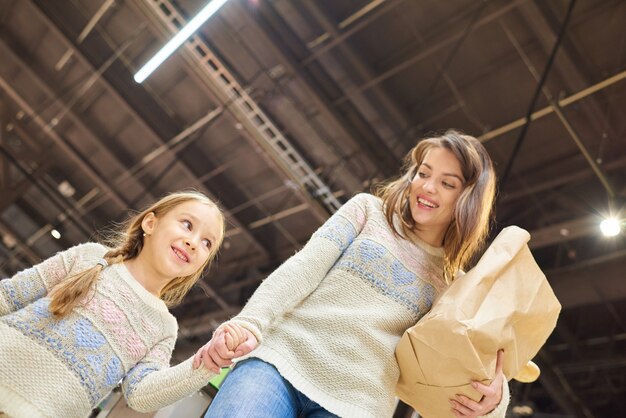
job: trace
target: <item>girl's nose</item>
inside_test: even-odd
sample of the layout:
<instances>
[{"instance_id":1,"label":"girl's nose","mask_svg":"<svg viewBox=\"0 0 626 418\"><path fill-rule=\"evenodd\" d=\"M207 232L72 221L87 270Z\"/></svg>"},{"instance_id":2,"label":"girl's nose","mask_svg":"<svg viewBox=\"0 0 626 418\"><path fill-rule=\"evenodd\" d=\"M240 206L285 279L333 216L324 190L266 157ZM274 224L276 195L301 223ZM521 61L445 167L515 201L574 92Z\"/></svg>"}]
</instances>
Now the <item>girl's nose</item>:
<instances>
[{"instance_id":1,"label":"girl's nose","mask_svg":"<svg viewBox=\"0 0 626 418\"><path fill-rule=\"evenodd\" d=\"M195 250L196 247L192 239L191 239L188 238L184 240L186 246L193 250Z\"/></svg>"}]
</instances>

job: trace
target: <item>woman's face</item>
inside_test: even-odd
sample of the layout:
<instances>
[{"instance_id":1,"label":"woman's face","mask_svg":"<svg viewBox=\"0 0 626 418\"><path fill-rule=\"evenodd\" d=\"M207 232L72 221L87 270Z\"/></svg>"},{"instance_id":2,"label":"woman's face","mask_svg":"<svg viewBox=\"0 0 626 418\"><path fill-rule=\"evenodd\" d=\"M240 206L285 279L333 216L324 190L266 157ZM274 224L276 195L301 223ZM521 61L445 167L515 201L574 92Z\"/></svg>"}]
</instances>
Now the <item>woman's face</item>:
<instances>
[{"instance_id":1,"label":"woman's face","mask_svg":"<svg viewBox=\"0 0 626 418\"><path fill-rule=\"evenodd\" d=\"M427 243L434 246L441 246L446 231L453 219L457 201L464 188L465 181L463 177L460 163L452 152L444 148L436 147L430 149L426 154L413 179L410 186L410 210L416 225L415 232L418 237Z\"/></svg>"}]
</instances>

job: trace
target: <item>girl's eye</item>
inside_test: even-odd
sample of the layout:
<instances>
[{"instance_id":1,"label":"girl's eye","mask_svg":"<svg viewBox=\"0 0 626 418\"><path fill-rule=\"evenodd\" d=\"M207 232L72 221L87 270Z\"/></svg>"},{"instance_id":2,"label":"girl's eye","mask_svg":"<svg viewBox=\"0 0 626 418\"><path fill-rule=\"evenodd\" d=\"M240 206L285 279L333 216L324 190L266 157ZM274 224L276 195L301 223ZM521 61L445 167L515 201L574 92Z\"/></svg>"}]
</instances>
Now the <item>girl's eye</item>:
<instances>
[{"instance_id":1,"label":"girl's eye","mask_svg":"<svg viewBox=\"0 0 626 418\"><path fill-rule=\"evenodd\" d=\"M425 178L427 176L426 173L422 172L419 172L417 173L420 178Z\"/></svg>"},{"instance_id":2,"label":"girl's eye","mask_svg":"<svg viewBox=\"0 0 626 418\"><path fill-rule=\"evenodd\" d=\"M191 230L192 228L192 224L191 222L187 220L183 220L182 223L185 227L186 229Z\"/></svg>"},{"instance_id":3,"label":"girl's eye","mask_svg":"<svg viewBox=\"0 0 626 418\"><path fill-rule=\"evenodd\" d=\"M204 244L207 248L211 248L211 241L207 239L205 239L201 242L203 242L203 246Z\"/></svg>"},{"instance_id":4,"label":"girl's eye","mask_svg":"<svg viewBox=\"0 0 626 418\"><path fill-rule=\"evenodd\" d=\"M456 187L452 184L447 182L443 182L444 187L448 188L449 189L453 189Z\"/></svg>"}]
</instances>

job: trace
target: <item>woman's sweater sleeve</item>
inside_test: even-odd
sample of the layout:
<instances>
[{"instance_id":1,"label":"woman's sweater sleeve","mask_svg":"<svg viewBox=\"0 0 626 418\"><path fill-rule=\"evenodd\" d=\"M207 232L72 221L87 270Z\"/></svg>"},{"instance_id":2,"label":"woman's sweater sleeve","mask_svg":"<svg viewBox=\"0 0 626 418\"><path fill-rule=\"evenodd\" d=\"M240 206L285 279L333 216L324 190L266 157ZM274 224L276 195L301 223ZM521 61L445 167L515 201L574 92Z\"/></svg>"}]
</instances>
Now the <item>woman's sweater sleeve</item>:
<instances>
[{"instance_id":1,"label":"woman's sweater sleeve","mask_svg":"<svg viewBox=\"0 0 626 418\"><path fill-rule=\"evenodd\" d=\"M348 201L316 231L308 242L301 250L291 257L263 281L240 313L230 320L249 330L261 342L264 329L277 318L290 311L315 290L344 251L361 231L365 223L366 217L366 202L373 197L363 194L359 194Z\"/></svg>"},{"instance_id":2,"label":"woman's sweater sleeve","mask_svg":"<svg viewBox=\"0 0 626 418\"><path fill-rule=\"evenodd\" d=\"M33 302L47 295L51 288L68 276L72 270L78 256L81 251L101 252L104 253L104 247L98 244L90 243L79 245L58 253L55 255L32 267L19 272L12 277L0 281L0 316L16 311Z\"/></svg>"},{"instance_id":3,"label":"woman's sweater sleeve","mask_svg":"<svg viewBox=\"0 0 626 418\"><path fill-rule=\"evenodd\" d=\"M152 348L142 361L135 365L124 378L122 384L122 390L130 408L140 412L147 412L154 411L169 405L199 390L208 384L209 380L216 375L202 364L199 368L193 370L193 356L174 367L169 367L169 361L176 338L172 337L164 340Z\"/></svg>"}]
</instances>

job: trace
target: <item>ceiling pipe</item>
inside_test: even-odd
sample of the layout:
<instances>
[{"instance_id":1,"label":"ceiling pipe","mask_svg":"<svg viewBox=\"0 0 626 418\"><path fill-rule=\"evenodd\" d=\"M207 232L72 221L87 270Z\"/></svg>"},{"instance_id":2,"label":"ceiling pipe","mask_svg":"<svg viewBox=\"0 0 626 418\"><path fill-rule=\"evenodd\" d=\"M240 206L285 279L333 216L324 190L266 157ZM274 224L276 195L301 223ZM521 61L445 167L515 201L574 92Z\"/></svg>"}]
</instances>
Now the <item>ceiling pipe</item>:
<instances>
[{"instance_id":1,"label":"ceiling pipe","mask_svg":"<svg viewBox=\"0 0 626 418\"><path fill-rule=\"evenodd\" d=\"M377 105L381 111L388 114L392 119L389 128L393 133L393 125L397 125L401 131L407 129L410 125L408 116L390 97L385 91L378 86L374 86L371 91L377 99ZM340 55L352 66L359 78L367 81L373 79L373 74L371 70L346 42L338 45ZM339 37L340 33L331 20L326 16L317 2L303 2L302 5L311 15L333 39ZM358 101L353 101L353 105L359 107L362 113L367 113L367 110L358 105ZM354 79L354 74L349 77Z\"/></svg>"},{"instance_id":2,"label":"ceiling pipe","mask_svg":"<svg viewBox=\"0 0 626 418\"><path fill-rule=\"evenodd\" d=\"M99 73L99 80L113 97L118 100L140 125L145 128L147 132L151 133L158 144L163 144L161 138L154 130L138 113L113 87L106 78L102 77L102 73ZM39 18L45 22L52 32L69 45L73 45L71 40L66 37L61 31L36 3L30 0L31 5ZM252 243L257 251L265 255L268 251L250 233L242 227L238 219L231 216L227 210L224 210L225 217L229 219L231 223L240 228L244 234ZM76 55L80 62L86 67L94 73L98 71L86 57L77 49ZM187 166L181 163L183 171L192 180L199 182L198 178L191 171ZM218 201L215 197L204 185L200 184L200 188L204 192L213 200ZM100 198L96 198L89 207L95 207ZM122 61L125 59L123 54L118 56ZM126 209L129 205L122 206ZM110 41L106 40L110 47ZM114 51L117 48L111 47ZM172 152L166 149L167 153ZM150 190L145 192L150 194ZM89 193L92 195L93 190Z\"/></svg>"},{"instance_id":3,"label":"ceiling pipe","mask_svg":"<svg viewBox=\"0 0 626 418\"><path fill-rule=\"evenodd\" d=\"M462 30L453 34L447 38L438 42L430 43L428 49L421 51L381 74L373 78L369 81L353 89L347 90L344 95L333 102L335 106L343 103L348 100L351 95L363 92L398 73L438 52L442 49L454 43L466 34L466 30ZM528 0L518 0L511 2L480 19L471 29L471 33L499 18Z\"/></svg>"},{"instance_id":4,"label":"ceiling pipe","mask_svg":"<svg viewBox=\"0 0 626 418\"><path fill-rule=\"evenodd\" d=\"M309 207L312 214L322 222L328 218L328 214L337 210L342 205L334 197L329 187L312 169L272 120L239 84L237 80L214 54L204 40L199 35L192 35L183 50L183 57L191 63L193 69L204 81L218 99L225 105L232 103L227 109L243 126L248 134L245 138L252 141L262 150L261 154L271 166L298 185L297 194ZM178 32L175 22L184 24L185 20L179 11L179 6L169 0L162 0L157 3L152 0L145 0L134 4L159 26L164 36L169 32Z\"/></svg>"},{"instance_id":5,"label":"ceiling pipe","mask_svg":"<svg viewBox=\"0 0 626 418\"><path fill-rule=\"evenodd\" d=\"M616 194L615 190L610 183L603 169L598 165L585 146L578 134L569 121L563 112L560 106L547 87L544 84L541 89L543 94L550 104L550 108L554 111L570 136L575 143L611 198L615 198ZM501 24L501 26L510 41L520 56L523 62L535 80L539 81L540 77L536 70L530 61L530 59L523 50L516 37L505 25Z\"/></svg>"},{"instance_id":6,"label":"ceiling pipe","mask_svg":"<svg viewBox=\"0 0 626 418\"><path fill-rule=\"evenodd\" d=\"M112 190L108 183L103 180L100 174L95 172L66 142L41 116L37 114L33 108L5 81L3 77L0 77L0 87L25 113L64 153L84 172L88 177L116 203L118 207L125 210L128 206L126 201L120 196Z\"/></svg>"},{"instance_id":7,"label":"ceiling pipe","mask_svg":"<svg viewBox=\"0 0 626 418\"><path fill-rule=\"evenodd\" d=\"M621 81L626 78L626 70L617 74L565 98L555 101L559 108L563 108L579 101L584 98L604 89ZM481 142L485 143L496 138L523 126L526 122L526 118L522 117L514 121L495 129L485 133L478 137ZM529 120L533 121L542 118L555 112L552 106L547 106L532 113Z\"/></svg>"},{"instance_id":8,"label":"ceiling pipe","mask_svg":"<svg viewBox=\"0 0 626 418\"><path fill-rule=\"evenodd\" d=\"M323 54L365 27L384 14L394 9L405 0L392 0L390 1L385 1L381 7L379 2L375 8L370 7L375 1L365 6L361 9L339 23L339 28L343 29L353 24L353 26L316 50L299 64L304 67L316 60ZM330 38L329 34L326 32L307 44L310 49L314 49L319 44ZM363 14L362 12L365 8L369 8L368 15L362 18ZM356 23L356 19L362 19ZM377 8L375 12L371 11Z\"/></svg>"}]
</instances>

